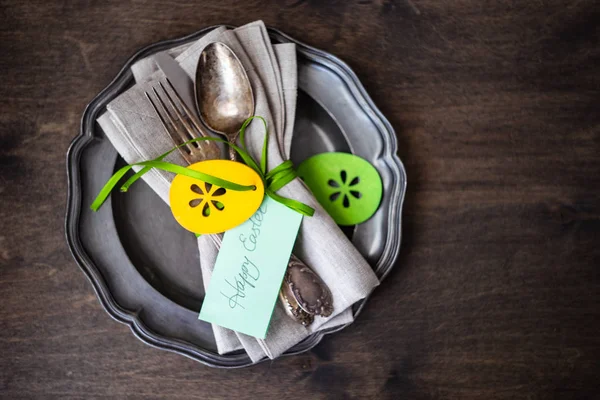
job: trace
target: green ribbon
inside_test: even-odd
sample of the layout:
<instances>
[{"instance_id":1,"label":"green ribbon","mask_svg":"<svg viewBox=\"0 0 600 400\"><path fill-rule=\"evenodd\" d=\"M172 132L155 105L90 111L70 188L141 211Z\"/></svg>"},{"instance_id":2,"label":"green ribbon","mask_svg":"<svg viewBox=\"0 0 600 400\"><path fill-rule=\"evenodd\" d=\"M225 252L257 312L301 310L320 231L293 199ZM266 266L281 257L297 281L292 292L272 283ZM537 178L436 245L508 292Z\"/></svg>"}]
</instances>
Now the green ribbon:
<instances>
[{"instance_id":1,"label":"green ribbon","mask_svg":"<svg viewBox=\"0 0 600 400\"><path fill-rule=\"evenodd\" d=\"M203 141L215 141L227 144L236 150L242 160L260 176L265 188L265 194L291 209L307 216L312 216L315 211L312 207L298 201L280 196L276 192L297 177L292 161L288 160L267 172L268 129L265 119L259 116L252 116L245 121L240 130L240 137L241 147L219 138L207 137L195 138L173 148L152 160L135 163L123 167L116 172L105 184L90 207L93 211L97 211L102 205L127 172L135 166L142 166L143 168L128 179L120 188L120 192L126 192L132 184L153 168L191 177L223 188L238 191L248 191L257 189L254 185L243 185L175 164L162 161L168 155L179 148L191 143ZM245 143L245 131L249 123L256 118L260 119L264 124L265 132L260 163L257 163L249 153Z\"/></svg>"}]
</instances>

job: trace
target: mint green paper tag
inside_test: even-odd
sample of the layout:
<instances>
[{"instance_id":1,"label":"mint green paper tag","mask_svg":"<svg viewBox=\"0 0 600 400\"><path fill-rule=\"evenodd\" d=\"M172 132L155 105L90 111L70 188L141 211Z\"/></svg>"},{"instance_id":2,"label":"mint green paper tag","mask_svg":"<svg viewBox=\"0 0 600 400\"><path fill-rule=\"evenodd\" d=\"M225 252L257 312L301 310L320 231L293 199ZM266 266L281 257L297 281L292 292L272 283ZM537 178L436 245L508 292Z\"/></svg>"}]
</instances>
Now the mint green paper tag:
<instances>
[{"instance_id":1,"label":"mint green paper tag","mask_svg":"<svg viewBox=\"0 0 600 400\"><path fill-rule=\"evenodd\" d=\"M256 213L247 221L229 231L225 232L208 289L200 312L199 319L264 340L287 266L302 219L302 215L275 201L266 195L263 202Z\"/></svg>"}]
</instances>

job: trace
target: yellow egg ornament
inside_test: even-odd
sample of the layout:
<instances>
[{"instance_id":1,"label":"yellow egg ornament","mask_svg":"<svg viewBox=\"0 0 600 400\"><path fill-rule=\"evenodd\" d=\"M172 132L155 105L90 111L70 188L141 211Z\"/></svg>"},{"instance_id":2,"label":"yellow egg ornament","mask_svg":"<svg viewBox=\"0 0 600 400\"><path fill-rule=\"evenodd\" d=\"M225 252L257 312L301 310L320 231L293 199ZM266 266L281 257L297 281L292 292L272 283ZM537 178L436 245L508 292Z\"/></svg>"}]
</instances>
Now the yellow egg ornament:
<instances>
[{"instance_id":1,"label":"yellow egg ornament","mask_svg":"<svg viewBox=\"0 0 600 400\"><path fill-rule=\"evenodd\" d=\"M257 210L261 204L264 196L264 184L258 173L246 165L238 162L226 160L208 160L189 165L190 169L214 176L240 185L249 186L254 185L257 189L246 191L238 191L225 188L183 175L177 175L172 182L169 195L170 206L174 217L185 229L198 234L208 234L224 232L239 225L251 217Z\"/></svg>"}]
</instances>

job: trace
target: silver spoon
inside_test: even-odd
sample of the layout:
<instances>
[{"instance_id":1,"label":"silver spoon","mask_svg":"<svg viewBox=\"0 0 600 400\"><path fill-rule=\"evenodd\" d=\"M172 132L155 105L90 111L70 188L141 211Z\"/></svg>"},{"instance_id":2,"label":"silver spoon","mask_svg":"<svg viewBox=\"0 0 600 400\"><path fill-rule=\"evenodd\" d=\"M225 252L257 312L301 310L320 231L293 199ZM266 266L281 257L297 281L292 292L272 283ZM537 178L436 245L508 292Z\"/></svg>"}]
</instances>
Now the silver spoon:
<instances>
[{"instance_id":1,"label":"silver spoon","mask_svg":"<svg viewBox=\"0 0 600 400\"><path fill-rule=\"evenodd\" d=\"M215 42L206 46L200 56L196 73L195 100L201 119L210 130L225 136L230 143L235 143L245 120L254 114L254 99L251 85L247 75L239 59L226 44ZM315 315L328 316L333 312L333 300L330 290L320 277L300 260L292 254L289 261L279 298L289 316L306 326L311 324ZM235 160L237 152L230 146L229 155L231 160Z\"/></svg>"}]
</instances>

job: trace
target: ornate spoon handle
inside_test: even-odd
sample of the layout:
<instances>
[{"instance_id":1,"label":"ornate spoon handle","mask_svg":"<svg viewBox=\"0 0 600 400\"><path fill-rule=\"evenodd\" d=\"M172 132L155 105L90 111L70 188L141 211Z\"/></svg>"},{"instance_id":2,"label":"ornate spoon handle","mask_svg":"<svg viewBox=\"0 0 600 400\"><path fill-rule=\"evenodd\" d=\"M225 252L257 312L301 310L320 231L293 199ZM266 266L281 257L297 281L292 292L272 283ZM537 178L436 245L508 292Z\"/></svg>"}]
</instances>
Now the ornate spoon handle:
<instances>
[{"instance_id":1,"label":"ornate spoon handle","mask_svg":"<svg viewBox=\"0 0 600 400\"><path fill-rule=\"evenodd\" d=\"M292 254L289 261L280 292L280 298L288 315L295 320L305 326L310 325L314 319L314 315L329 316L333 311L333 301L331 293L324 281L310 268L294 255Z\"/></svg>"},{"instance_id":2,"label":"ornate spoon handle","mask_svg":"<svg viewBox=\"0 0 600 400\"><path fill-rule=\"evenodd\" d=\"M314 315L320 315L324 317L330 316L333 311L333 299L330 290L323 280L309 267L293 254L290 257L279 294L279 299L283 306L288 316L305 326L309 326L314 320ZM223 236L223 234L216 234L211 237L216 246L220 248Z\"/></svg>"},{"instance_id":3,"label":"ornate spoon handle","mask_svg":"<svg viewBox=\"0 0 600 400\"><path fill-rule=\"evenodd\" d=\"M310 325L314 320L314 315L320 315L326 317L332 314L333 310L333 299L330 290L323 280L309 267L293 254L290 257L286 271L279 294L279 298L286 312L291 318L305 326ZM229 153L230 160L237 161L237 153L233 152ZM222 233L219 237L219 242L222 238ZM220 247L220 243L215 242Z\"/></svg>"},{"instance_id":4,"label":"ornate spoon handle","mask_svg":"<svg viewBox=\"0 0 600 400\"><path fill-rule=\"evenodd\" d=\"M309 267L292 253L289 261L279 294L279 298L286 312L291 318L305 326L310 325L314 320L314 315L320 315L326 317L332 314L333 310L333 299L330 290L323 280ZM233 161L238 161L237 154L232 147L229 147L229 158ZM233 140L228 136L228 140Z\"/></svg>"}]
</instances>

